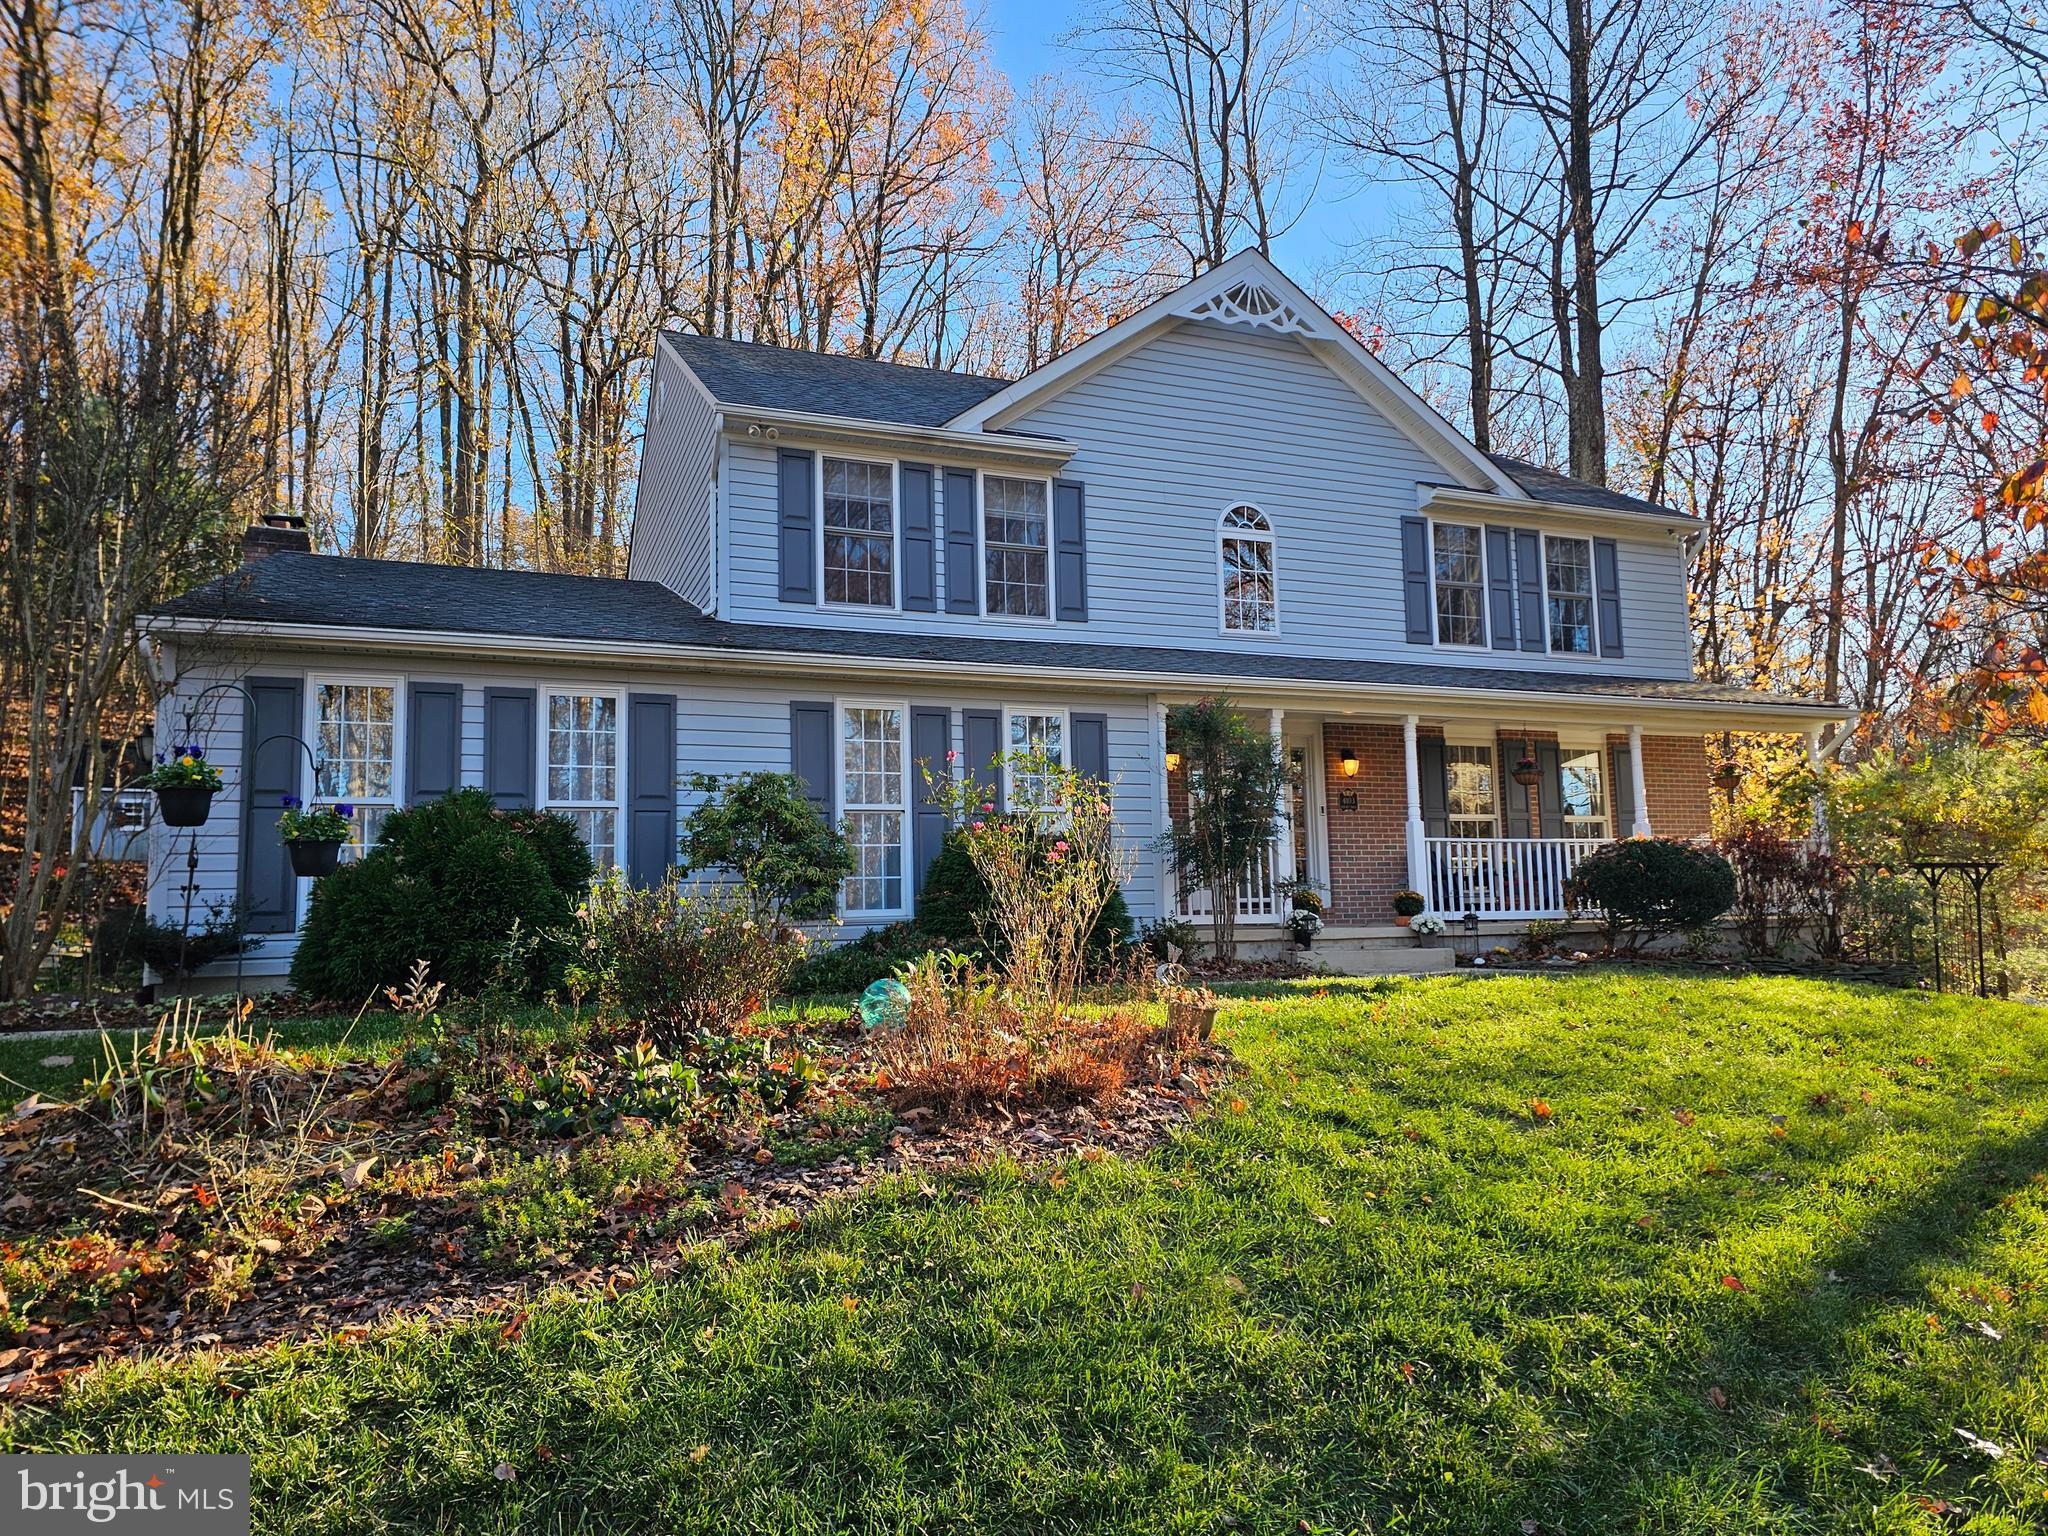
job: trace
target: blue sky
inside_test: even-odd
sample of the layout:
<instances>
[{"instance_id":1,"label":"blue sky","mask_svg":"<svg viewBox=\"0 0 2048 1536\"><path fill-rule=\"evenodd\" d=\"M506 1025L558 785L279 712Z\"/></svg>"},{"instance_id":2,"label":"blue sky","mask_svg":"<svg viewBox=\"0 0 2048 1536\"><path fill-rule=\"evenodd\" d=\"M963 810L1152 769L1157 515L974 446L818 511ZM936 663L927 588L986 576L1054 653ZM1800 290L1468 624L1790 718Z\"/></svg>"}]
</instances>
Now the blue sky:
<instances>
[{"instance_id":1,"label":"blue sky","mask_svg":"<svg viewBox=\"0 0 2048 1536\"><path fill-rule=\"evenodd\" d=\"M1057 43L1091 7L1083 0L984 0L983 18L995 60L1019 93L1040 73L1083 73L1084 60ZM1351 190L1341 170L1325 167L1299 220L1275 244L1275 259L1298 280L1317 289L1328 300L1338 296L1318 279L1360 235L1371 200ZM1303 171L1304 181L1316 174L1313 162Z\"/></svg>"}]
</instances>

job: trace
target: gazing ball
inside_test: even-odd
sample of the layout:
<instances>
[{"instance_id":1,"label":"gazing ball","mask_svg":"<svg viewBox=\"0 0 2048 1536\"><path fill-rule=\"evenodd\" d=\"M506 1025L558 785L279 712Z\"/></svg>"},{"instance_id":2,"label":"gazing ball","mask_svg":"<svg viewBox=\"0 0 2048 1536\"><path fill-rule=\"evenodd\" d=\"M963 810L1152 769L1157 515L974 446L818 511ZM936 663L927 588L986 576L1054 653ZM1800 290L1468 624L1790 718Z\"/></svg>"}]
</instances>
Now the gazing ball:
<instances>
[{"instance_id":1,"label":"gazing ball","mask_svg":"<svg viewBox=\"0 0 2048 1536\"><path fill-rule=\"evenodd\" d=\"M884 978L874 982L863 993L857 1007L864 1026L869 1029L900 1027L906 1019L910 998L909 990L903 983L892 978Z\"/></svg>"}]
</instances>

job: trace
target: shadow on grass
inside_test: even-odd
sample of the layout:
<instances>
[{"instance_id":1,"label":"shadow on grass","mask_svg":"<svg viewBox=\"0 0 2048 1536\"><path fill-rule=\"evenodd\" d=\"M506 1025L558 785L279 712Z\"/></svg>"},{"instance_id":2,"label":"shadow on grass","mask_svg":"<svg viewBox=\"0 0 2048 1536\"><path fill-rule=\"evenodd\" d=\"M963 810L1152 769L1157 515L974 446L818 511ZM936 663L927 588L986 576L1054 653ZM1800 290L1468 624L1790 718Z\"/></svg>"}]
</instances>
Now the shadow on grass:
<instances>
[{"instance_id":1,"label":"shadow on grass","mask_svg":"<svg viewBox=\"0 0 2048 1536\"><path fill-rule=\"evenodd\" d=\"M1824 1520L1883 1498L1881 1485L1872 1481L1857 1500L1815 1485L1815 1472L1861 1476L1855 1465L1940 1457L1955 1463L1949 1423L1921 1421L1900 1431L1922 1437L1916 1445L1837 1442L1818 1424L1812 1388L1844 1385L1856 1369L1856 1334L1891 1306L1934 1314L1939 1304L1926 1294L1932 1273L1963 1260L1990 1235L1981 1229L2007 1193L2048 1170L2048 1126L2029 1133L1978 1144L1946 1171L1817 1257L1802 1287L1760 1303L1729 1288L1730 1318L1708 1329L1704 1344L1643 1373L1636 1408L1617 1417L1588 1416L1572 1453L1529 1471L1544 1492L1543 1522L1567 1530L1638 1528L1637 1520L1656 1521L1666 1490L1707 1468L1726 1485L1768 1489L1790 1514L1813 1504ZM1835 1453L1787 1461L1773 1446L1772 1429L1785 1420L1803 1420ZM1636 1469L1630 1493L1640 1501L1630 1512L1588 1495L1588 1489L1613 1488L1617 1464ZM1920 1483L1954 1499L1965 1492L1953 1467L1945 1478L1930 1475ZM1892 1371L1917 1368L1893 1355ZM1713 1401L1717 1387L1728 1396L1725 1409Z\"/></svg>"}]
</instances>

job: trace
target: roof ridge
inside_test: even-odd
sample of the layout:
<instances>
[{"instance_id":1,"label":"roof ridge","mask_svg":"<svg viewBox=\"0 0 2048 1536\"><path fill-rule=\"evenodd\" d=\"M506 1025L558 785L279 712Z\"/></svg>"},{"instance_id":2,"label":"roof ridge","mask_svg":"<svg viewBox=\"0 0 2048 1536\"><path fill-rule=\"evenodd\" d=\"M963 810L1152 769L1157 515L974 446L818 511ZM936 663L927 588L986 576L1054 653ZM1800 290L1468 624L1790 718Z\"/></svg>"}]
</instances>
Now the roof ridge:
<instances>
[{"instance_id":1,"label":"roof ridge","mask_svg":"<svg viewBox=\"0 0 2048 1536\"><path fill-rule=\"evenodd\" d=\"M945 368L923 363L908 363L893 359L862 357L854 353L823 351L818 349L749 339L708 336L703 333L672 327L663 327L661 334L669 338L724 347L744 348L784 355L817 359L829 362L881 367L971 381L1005 385L1016 381L1007 375L979 373L963 369Z\"/></svg>"}]
</instances>

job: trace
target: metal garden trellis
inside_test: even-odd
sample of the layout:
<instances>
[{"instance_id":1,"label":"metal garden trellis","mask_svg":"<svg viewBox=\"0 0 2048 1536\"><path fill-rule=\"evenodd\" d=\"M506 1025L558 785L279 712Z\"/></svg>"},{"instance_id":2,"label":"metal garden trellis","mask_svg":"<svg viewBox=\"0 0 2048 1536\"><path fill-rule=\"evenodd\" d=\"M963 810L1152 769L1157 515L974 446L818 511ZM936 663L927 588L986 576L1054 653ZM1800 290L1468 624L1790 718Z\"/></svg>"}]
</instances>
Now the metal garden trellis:
<instances>
[{"instance_id":1,"label":"metal garden trellis","mask_svg":"<svg viewBox=\"0 0 2048 1536\"><path fill-rule=\"evenodd\" d=\"M1976 992L1979 997L1989 997L1984 936L1984 892L1989 879L2001 866L2000 861L1963 859L1909 859L1902 862L1903 868L1912 870L1927 886L1930 898L1930 921L1933 967L1937 991L1945 991L1945 971L1943 961L1940 899L1942 885L1953 875L1959 875L1969 884L1973 911Z\"/></svg>"}]
</instances>

